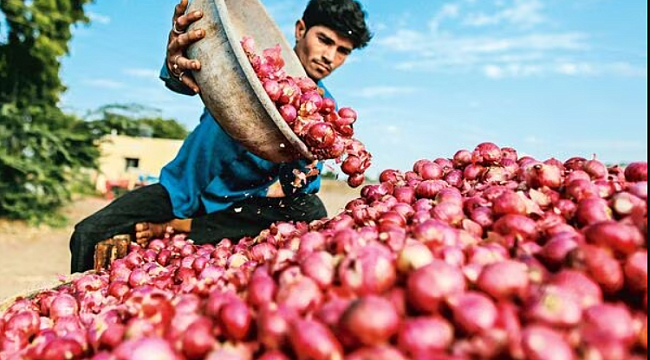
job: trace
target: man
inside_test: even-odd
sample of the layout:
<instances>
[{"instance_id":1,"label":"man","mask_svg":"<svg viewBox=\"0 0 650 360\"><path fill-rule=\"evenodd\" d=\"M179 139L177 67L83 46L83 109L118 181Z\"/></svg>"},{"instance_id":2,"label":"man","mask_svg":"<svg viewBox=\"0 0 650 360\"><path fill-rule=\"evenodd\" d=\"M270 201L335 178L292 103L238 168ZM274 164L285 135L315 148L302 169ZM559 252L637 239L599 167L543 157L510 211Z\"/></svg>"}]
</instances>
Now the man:
<instances>
[{"instance_id":1,"label":"man","mask_svg":"<svg viewBox=\"0 0 650 360\"><path fill-rule=\"evenodd\" d=\"M294 170L306 172L310 163L305 159L281 164L269 162L250 153L226 133L208 111L204 110L200 123L187 138L175 159L163 168L159 183L135 190L120 197L106 207L77 224L70 243L72 272L84 271L93 267L93 253L96 244L117 234L134 234L138 243L145 244L152 237L160 236L168 225L176 230L189 233L188 237L196 243L213 243L225 238L236 240L246 236L254 236L277 221L310 221L327 217L326 210L317 195L320 185L320 176L313 177L301 187L293 186ZM343 64L353 50L365 47L372 37L367 27L361 5L355 0L310 0L301 18L295 24L295 52L308 76L324 88L321 80ZM184 53L189 45L201 39L205 34L204 30L185 31L190 24L203 16L199 11L185 14L189 0L182 0L176 7L169 39L166 60L160 75L169 89L192 96L201 90L189 73L200 70L201 64L196 60L186 58ZM320 162L316 168L322 169Z\"/></svg>"}]
</instances>

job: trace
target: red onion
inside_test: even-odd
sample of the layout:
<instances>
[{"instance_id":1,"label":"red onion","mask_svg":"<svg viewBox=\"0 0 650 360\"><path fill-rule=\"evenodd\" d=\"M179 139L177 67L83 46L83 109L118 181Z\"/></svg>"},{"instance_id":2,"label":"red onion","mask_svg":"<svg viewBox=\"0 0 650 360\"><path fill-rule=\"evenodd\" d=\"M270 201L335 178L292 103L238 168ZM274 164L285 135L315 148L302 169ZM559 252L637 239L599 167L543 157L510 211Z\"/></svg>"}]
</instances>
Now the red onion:
<instances>
[{"instance_id":1,"label":"red onion","mask_svg":"<svg viewBox=\"0 0 650 360\"><path fill-rule=\"evenodd\" d=\"M334 279L335 267L334 258L327 251L317 251L305 257L300 265L303 273L311 278L323 289L328 288L332 283Z\"/></svg>"},{"instance_id":2,"label":"red onion","mask_svg":"<svg viewBox=\"0 0 650 360\"><path fill-rule=\"evenodd\" d=\"M497 309L493 301L488 297L482 293L471 291L451 296L447 300L452 312L455 323L465 332L469 334L474 334L483 332L491 328L495 325L498 316Z\"/></svg>"},{"instance_id":3,"label":"red onion","mask_svg":"<svg viewBox=\"0 0 650 360\"><path fill-rule=\"evenodd\" d=\"M643 245L647 241L636 227L612 221L603 221L591 225L585 228L584 231L586 238L589 243L607 247L624 255L630 255Z\"/></svg>"},{"instance_id":4,"label":"red onion","mask_svg":"<svg viewBox=\"0 0 650 360\"><path fill-rule=\"evenodd\" d=\"M451 186L458 188L460 188L462 184L463 178L463 173L462 171L457 169L453 169L448 173L444 176L444 180Z\"/></svg>"},{"instance_id":5,"label":"red onion","mask_svg":"<svg viewBox=\"0 0 650 360\"><path fill-rule=\"evenodd\" d=\"M63 337L52 338L52 340L46 344L41 354L40 359L47 360L71 360L82 359L84 351L81 345L76 341L72 339Z\"/></svg>"},{"instance_id":6,"label":"red onion","mask_svg":"<svg viewBox=\"0 0 650 360\"><path fill-rule=\"evenodd\" d=\"M360 348L349 354L344 358L347 360L364 360L368 359L379 360L408 360L399 350L389 345L379 345L381 346L368 347L364 347Z\"/></svg>"},{"instance_id":7,"label":"red onion","mask_svg":"<svg viewBox=\"0 0 650 360\"><path fill-rule=\"evenodd\" d=\"M360 295L369 294L379 294L384 292L393 286L396 280L396 273L393 256L390 250L385 246L378 243L371 243L359 249L358 254L349 254L342 262L339 267L338 272L339 277L344 287Z\"/></svg>"},{"instance_id":8,"label":"red onion","mask_svg":"<svg viewBox=\"0 0 650 360\"><path fill-rule=\"evenodd\" d=\"M584 319L582 324L583 332L595 332L604 334L606 338L616 339L628 344L633 344L635 335L633 328L633 319L629 310L621 304L598 304L587 309L584 314Z\"/></svg>"},{"instance_id":9,"label":"red onion","mask_svg":"<svg viewBox=\"0 0 650 360\"><path fill-rule=\"evenodd\" d=\"M550 237L538 255L550 269L556 269L565 263L566 258L570 252L578 247L580 242L584 242L579 233L573 232L560 232Z\"/></svg>"},{"instance_id":10,"label":"red onion","mask_svg":"<svg viewBox=\"0 0 650 360\"><path fill-rule=\"evenodd\" d=\"M288 308L281 306L279 307L271 303L269 303L262 307L257 316L257 338L267 349L277 349L282 347L287 343L290 323L296 318L297 314Z\"/></svg>"},{"instance_id":11,"label":"red onion","mask_svg":"<svg viewBox=\"0 0 650 360\"><path fill-rule=\"evenodd\" d=\"M523 330L522 335L522 345L527 359L534 360L574 360L576 357L570 346L558 331L542 325L530 325Z\"/></svg>"},{"instance_id":12,"label":"red onion","mask_svg":"<svg viewBox=\"0 0 650 360\"><path fill-rule=\"evenodd\" d=\"M216 343L216 339L213 335L213 328L214 326L211 320L205 317L199 317L182 333L182 351L185 356L190 359L203 359L212 349Z\"/></svg>"},{"instance_id":13,"label":"red onion","mask_svg":"<svg viewBox=\"0 0 650 360\"><path fill-rule=\"evenodd\" d=\"M79 309L79 305L76 299L72 296L61 292L58 296L53 299L50 306L49 315L52 320L56 321L58 318L78 315Z\"/></svg>"},{"instance_id":14,"label":"red onion","mask_svg":"<svg viewBox=\"0 0 650 360\"><path fill-rule=\"evenodd\" d=\"M341 330L350 334L360 342L365 345L378 345L387 342L397 332L400 322L399 316L395 308L390 301L378 296L373 295L369 295L352 302L341 318Z\"/></svg>"},{"instance_id":15,"label":"red onion","mask_svg":"<svg viewBox=\"0 0 650 360\"><path fill-rule=\"evenodd\" d=\"M497 299L502 299L514 296L522 297L526 295L529 285L528 270L525 264L515 261L504 261L487 265L483 269L477 281L478 288Z\"/></svg>"},{"instance_id":16,"label":"red onion","mask_svg":"<svg viewBox=\"0 0 650 360\"><path fill-rule=\"evenodd\" d=\"M433 162L428 162L421 165L418 170L418 174L420 175L423 180L432 180L441 179L443 176L443 171L442 167L437 164Z\"/></svg>"},{"instance_id":17,"label":"red onion","mask_svg":"<svg viewBox=\"0 0 650 360\"><path fill-rule=\"evenodd\" d=\"M116 349L114 353L119 360L151 359L180 360L181 358L174 350L169 342L160 337L151 337L134 340L131 340L123 343Z\"/></svg>"},{"instance_id":18,"label":"red onion","mask_svg":"<svg viewBox=\"0 0 650 360\"><path fill-rule=\"evenodd\" d=\"M639 292L647 292L648 279L647 274L648 261L647 250L645 249L641 249L632 254L628 257L624 267L624 269L626 284L631 290Z\"/></svg>"},{"instance_id":19,"label":"red onion","mask_svg":"<svg viewBox=\"0 0 650 360\"><path fill-rule=\"evenodd\" d=\"M292 324L290 332L290 341L295 352L299 360L331 360L343 358L343 350L340 343L331 331L321 323L315 320L307 320L299 319Z\"/></svg>"},{"instance_id":20,"label":"red onion","mask_svg":"<svg viewBox=\"0 0 650 360\"><path fill-rule=\"evenodd\" d=\"M279 351L275 350L271 350L264 353L256 360L290 360L290 358L288 357L283 353Z\"/></svg>"},{"instance_id":21,"label":"red onion","mask_svg":"<svg viewBox=\"0 0 650 360\"><path fill-rule=\"evenodd\" d=\"M516 214L525 215L527 212L527 208L526 203L523 197L517 193L513 191L505 191L494 200L492 209L494 214L498 216L508 214Z\"/></svg>"},{"instance_id":22,"label":"red onion","mask_svg":"<svg viewBox=\"0 0 650 360\"><path fill-rule=\"evenodd\" d=\"M253 274L248 285L248 302L255 307L260 307L271 302L275 298L277 287L273 278L264 270L258 271L263 268L258 268Z\"/></svg>"},{"instance_id":23,"label":"red onion","mask_svg":"<svg viewBox=\"0 0 650 360\"><path fill-rule=\"evenodd\" d=\"M643 181L647 181L647 162L632 162L625 167L624 174L627 181L632 182Z\"/></svg>"},{"instance_id":24,"label":"red onion","mask_svg":"<svg viewBox=\"0 0 650 360\"><path fill-rule=\"evenodd\" d=\"M639 209L636 211L643 211L647 206L645 201L638 197L628 192L618 192L612 196L611 201L611 207L619 216L623 216L632 214L635 209Z\"/></svg>"},{"instance_id":25,"label":"red onion","mask_svg":"<svg viewBox=\"0 0 650 360\"><path fill-rule=\"evenodd\" d=\"M566 289L557 286L547 285L529 299L526 308L526 316L532 320L545 323L549 325L563 327L576 326L582 319L582 307L577 298Z\"/></svg>"},{"instance_id":26,"label":"red onion","mask_svg":"<svg viewBox=\"0 0 650 360\"><path fill-rule=\"evenodd\" d=\"M398 343L400 348L404 350L408 354L414 356L420 354L426 354L447 349L452 343L454 339L454 328L447 320L440 316L433 316L429 317L416 317L408 319L403 322L398 335Z\"/></svg>"},{"instance_id":27,"label":"red onion","mask_svg":"<svg viewBox=\"0 0 650 360\"><path fill-rule=\"evenodd\" d=\"M453 157L453 162L455 167L460 168L464 167L472 162L472 154L469 150L463 149L461 149L456 152Z\"/></svg>"},{"instance_id":28,"label":"red onion","mask_svg":"<svg viewBox=\"0 0 650 360\"><path fill-rule=\"evenodd\" d=\"M627 186L627 191L641 199L646 200L647 200L647 181L640 181L638 182L632 183L628 183Z\"/></svg>"},{"instance_id":29,"label":"red onion","mask_svg":"<svg viewBox=\"0 0 650 360\"><path fill-rule=\"evenodd\" d=\"M318 285L315 281L308 277L300 275L296 280L286 284L280 284L276 298L276 302L280 305L285 306L299 313L305 313L311 311L319 307L323 300L323 297L320 289Z\"/></svg>"},{"instance_id":30,"label":"red onion","mask_svg":"<svg viewBox=\"0 0 650 360\"><path fill-rule=\"evenodd\" d=\"M417 197L421 198L434 199L438 192L449 185L443 180L424 180L418 184L415 188L415 192Z\"/></svg>"},{"instance_id":31,"label":"red onion","mask_svg":"<svg viewBox=\"0 0 650 360\"><path fill-rule=\"evenodd\" d=\"M478 145L474 150L472 154L473 160L474 162L478 162L486 165L499 162L502 155L501 150L498 146L493 143L485 142Z\"/></svg>"},{"instance_id":32,"label":"red onion","mask_svg":"<svg viewBox=\"0 0 650 360\"><path fill-rule=\"evenodd\" d=\"M576 156L577 157L572 157L568 159L564 162L564 165L567 169L572 170L581 170L584 168L584 164L588 161L585 158Z\"/></svg>"},{"instance_id":33,"label":"red onion","mask_svg":"<svg viewBox=\"0 0 650 360\"><path fill-rule=\"evenodd\" d=\"M250 330L252 321L252 315L250 310L243 301L238 298L233 298L222 306L220 312L220 322L223 326L225 332L232 340L242 340L246 338Z\"/></svg>"},{"instance_id":34,"label":"red onion","mask_svg":"<svg viewBox=\"0 0 650 360\"><path fill-rule=\"evenodd\" d=\"M502 235L511 235L517 237L521 237L522 239L535 240L539 235L536 228L535 221L525 216L516 214L506 214L496 221L493 226L493 230Z\"/></svg>"},{"instance_id":35,"label":"red onion","mask_svg":"<svg viewBox=\"0 0 650 360\"><path fill-rule=\"evenodd\" d=\"M601 162L595 159L585 161L584 165L583 170L589 174L592 180L605 178L609 174L606 166Z\"/></svg>"},{"instance_id":36,"label":"red onion","mask_svg":"<svg viewBox=\"0 0 650 360\"><path fill-rule=\"evenodd\" d=\"M459 293L464 292L466 288L466 282L463 274L459 269L448 264L440 260L433 260L431 263L412 272L407 279L407 293L408 301L417 309L425 313L432 313L438 310L440 302L449 296Z\"/></svg>"},{"instance_id":37,"label":"red onion","mask_svg":"<svg viewBox=\"0 0 650 360\"><path fill-rule=\"evenodd\" d=\"M423 266L427 265L433 261L434 256L426 245L419 241L408 239L405 246L399 254L397 260L397 269L401 272L407 274Z\"/></svg>"},{"instance_id":38,"label":"red onion","mask_svg":"<svg viewBox=\"0 0 650 360\"><path fill-rule=\"evenodd\" d=\"M551 280L550 284L557 286L569 292L576 299L583 309L588 308L592 306L603 302L603 294L601 289L595 281L583 273L575 270L565 269L554 275Z\"/></svg>"},{"instance_id":39,"label":"red onion","mask_svg":"<svg viewBox=\"0 0 650 360\"><path fill-rule=\"evenodd\" d=\"M338 115L343 118L349 118L355 120L357 119L357 113L352 108L346 107L342 107L344 108L340 108L338 112Z\"/></svg>"},{"instance_id":40,"label":"red onion","mask_svg":"<svg viewBox=\"0 0 650 360\"><path fill-rule=\"evenodd\" d=\"M568 184L565 189L565 193L567 197L575 200L576 201L581 201L588 198L599 198L599 189L589 180L581 179L571 180L567 179L566 183Z\"/></svg>"},{"instance_id":41,"label":"red onion","mask_svg":"<svg viewBox=\"0 0 650 360\"><path fill-rule=\"evenodd\" d=\"M477 180L482 174L485 170L485 169L482 165L472 163L466 166L463 171L463 178L466 180Z\"/></svg>"}]
</instances>

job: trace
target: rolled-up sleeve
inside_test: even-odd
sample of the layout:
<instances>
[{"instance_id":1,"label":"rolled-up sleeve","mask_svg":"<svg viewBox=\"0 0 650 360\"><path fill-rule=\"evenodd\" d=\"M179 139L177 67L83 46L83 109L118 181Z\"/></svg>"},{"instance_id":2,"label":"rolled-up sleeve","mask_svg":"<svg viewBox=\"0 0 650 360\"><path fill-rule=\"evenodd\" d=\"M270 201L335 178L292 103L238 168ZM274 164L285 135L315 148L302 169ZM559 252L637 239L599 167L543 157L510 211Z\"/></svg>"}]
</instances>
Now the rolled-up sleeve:
<instances>
[{"instance_id":1,"label":"rolled-up sleeve","mask_svg":"<svg viewBox=\"0 0 650 360\"><path fill-rule=\"evenodd\" d=\"M167 67L166 62L164 62L160 72L159 78L165 83L166 87L175 92L192 96L197 94L177 78L171 75Z\"/></svg>"}]
</instances>

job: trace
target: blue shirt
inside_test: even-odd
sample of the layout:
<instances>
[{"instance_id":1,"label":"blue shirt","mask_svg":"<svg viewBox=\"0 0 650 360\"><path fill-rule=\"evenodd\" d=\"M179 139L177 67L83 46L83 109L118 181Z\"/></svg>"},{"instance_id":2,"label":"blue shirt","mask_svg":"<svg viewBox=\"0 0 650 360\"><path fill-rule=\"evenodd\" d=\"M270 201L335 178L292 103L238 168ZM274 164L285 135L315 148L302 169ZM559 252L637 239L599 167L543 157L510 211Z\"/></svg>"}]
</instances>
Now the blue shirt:
<instances>
[{"instance_id":1,"label":"blue shirt","mask_svg":"<svg viewBox=\"0 0 650 360\"><path fill-rule=\"evenodd\" d=\"M294 170L306 173L310 161L305 159L282 163L274 163L263 159L250 152L226 133L205 107L199 125L189 134L176 157L161 170L160 182L169 193L175 217L184 218L192 217L202 204L207 213L223 210L237 202L252 197L266 197L269 186L279 180L286 195L298 193L317 193L320 188L320 175L308 178L307 183L299 187L292 186L295 178ZM193 92L178 80L170 76L167 67L163 65L160 76L170 90L193 96ZM319 160L317 167L322 172L323 165ZM325 89L325 96L331 97L330 93ZM319 81L319 86L324 88Z\"/></svg>"}]
</instances>

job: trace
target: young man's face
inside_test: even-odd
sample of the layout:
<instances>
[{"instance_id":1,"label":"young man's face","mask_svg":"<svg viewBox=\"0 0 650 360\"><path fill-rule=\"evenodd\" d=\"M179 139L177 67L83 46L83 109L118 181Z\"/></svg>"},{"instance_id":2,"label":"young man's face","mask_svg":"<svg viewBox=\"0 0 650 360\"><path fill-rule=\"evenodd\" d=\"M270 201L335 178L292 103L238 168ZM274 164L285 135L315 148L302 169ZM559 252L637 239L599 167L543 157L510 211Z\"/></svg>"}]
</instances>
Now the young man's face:
<instances>
[{"instance_id":1,"label":"young man's face","mask_svg":"<svg viewBox=\"0 0 650 360\"><path fill-rule=\"evenodd\" d=\"M296 54L300 60L308 76L316 81L323 79L344 63L346 59L353 49L353 44L351 40L339 35L336 31L324 26L314 26L307 30L303 20L299 20L296 24L295 32L296 44L294 49Z\"/></svg>"}]
</instances>

